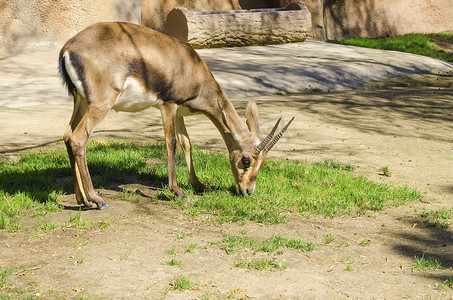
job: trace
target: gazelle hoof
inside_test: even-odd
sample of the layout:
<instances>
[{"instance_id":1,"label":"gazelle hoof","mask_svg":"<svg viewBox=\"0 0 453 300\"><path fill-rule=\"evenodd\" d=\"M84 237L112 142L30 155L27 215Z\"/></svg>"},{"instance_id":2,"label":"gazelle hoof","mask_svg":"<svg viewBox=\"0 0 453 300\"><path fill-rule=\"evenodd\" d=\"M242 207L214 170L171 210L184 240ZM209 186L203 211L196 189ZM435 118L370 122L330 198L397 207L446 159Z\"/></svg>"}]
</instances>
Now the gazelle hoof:
<instances>
[{"instance_id":1,"label":"gazelle hoof","mask_svg":"<svg viewBox=\"0 0 453 300\"><path fill-rule=\"evenodd\" d=\"M204 192L207 188L203 183L199 182L198 183L192 184L192 186L195 191L195 192L200 193Z\"/></svg>"},{"instance_id":2,"label":"gazelle hoof","mask_svg":"<svg viewBox=\"0 0 453 300\"><path fill-rule=\"evenodd\" d=\"M98 205L98 209L101 210L102 210L110 208L110 205L106 202L104 201L99 207Z\"/></svg>"}]
</instances>

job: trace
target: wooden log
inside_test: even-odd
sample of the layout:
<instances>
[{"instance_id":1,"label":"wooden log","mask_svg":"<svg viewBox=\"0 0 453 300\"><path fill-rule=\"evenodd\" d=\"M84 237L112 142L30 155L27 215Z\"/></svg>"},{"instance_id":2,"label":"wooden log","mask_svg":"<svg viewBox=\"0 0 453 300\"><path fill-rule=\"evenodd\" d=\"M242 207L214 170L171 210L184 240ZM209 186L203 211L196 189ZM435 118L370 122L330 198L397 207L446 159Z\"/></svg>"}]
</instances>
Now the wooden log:
<instances>
[{"instance_id":1,"label":"wooden log","mask_svg":"<svg viewBox=\"0 0 453 300\"><path fill-rule=\"evenodd\" d=\"M279 44L297 42L304 42L311 29L311 17L310 13L305 5L298 2L288 4L285 8L265 9L240 10L197 12L191 12L185 8L178 7L174 9L168 14L165 26L165 30L166 34L175 37L184 42L187 42L195 48L207 48L275 44Z\"/></svg>"}]
</instances>

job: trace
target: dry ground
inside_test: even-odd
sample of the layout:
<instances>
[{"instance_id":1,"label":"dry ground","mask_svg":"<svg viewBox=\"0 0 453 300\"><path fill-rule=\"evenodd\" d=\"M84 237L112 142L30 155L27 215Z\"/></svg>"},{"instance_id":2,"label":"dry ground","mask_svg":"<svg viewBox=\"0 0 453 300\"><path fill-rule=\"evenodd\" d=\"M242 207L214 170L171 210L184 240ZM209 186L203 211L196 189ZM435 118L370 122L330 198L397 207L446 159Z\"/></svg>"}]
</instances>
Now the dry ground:
<instances>
[{"instance_id":1,"label":"dry ground","mask_svg":"<svg viewBox=\"0 0 453 300\"><path fill-rule=\"evenodd\" d=\"M110 223L107 229L60 228L52 231L38 233L33 227L36 218L27 219L25 229L17 233L0 232L0 267L14 267L13 275L8 279L13 288L0 290L0 295L23 293L50 298L125 299L225 299L229 297L259 299L448 299L453 297L453 289L438 290L439 283L453 276L453 225L446 229L422 227L421 211L441 208L452 208L453 133L453 78L449 75L436 76L414 76L399 87L388 88L388 83L361 90L332 93L311 93L296 95L255 97L260 109L263 131L268 130L279 115L286 119L295 114L296 119L286 135L273 150L271 158L297 159L312 162L330 158L357 166L356 172L376 181L415 187L423 192L423 201L354 218L292 217L287 224L267 226L251 223L213 224L204 217L192 219L186 217L183 210L171 208L170 203L149 198L140 198L140 203L133 203L117 191L104 191L111 208L104 211L82 211L82 217ZM5 108L0 113L3 125L1 159L14 160L22 151L40 151L48 147L64 147L59 141L71 113L72 104L53 106L51 114L46 107ZM162 139L163 133L157 109L134 114L113 113L95 130L94 139L129 139L149 142ZM262 239L279 234L312 242L318 247L313 251L284 250L283 254L255 254L245 250L230 255L214 243L228 233ZM207 119L196 116L188 119L187 124L194 143L202 148L225 151L220 135ZM235 264L243 258L263 258L273 258L289 267L282 271L262 271L237 268ZM436 256L447 268L433 271L413 270L414 254ZM77 208L73 194L61 200L67 209L57 213L45 215L42 220L56 220L60 224L67 222ZM171 289L173 277L188 274L196 285L193 290L176 291ZM236 98L232 101L243 115L246 98ZM164 264L172 258L182 261L182 268ZM379 175L383 166L388 166L391 177ZM324 239L330 232L335 240L325 245ZM193 252L185 253L186 248L195 242L197 246ZM46 128L36 125L45 122ZM173 248L177 254L168 253Z\"/></svg>"}]
</instances>

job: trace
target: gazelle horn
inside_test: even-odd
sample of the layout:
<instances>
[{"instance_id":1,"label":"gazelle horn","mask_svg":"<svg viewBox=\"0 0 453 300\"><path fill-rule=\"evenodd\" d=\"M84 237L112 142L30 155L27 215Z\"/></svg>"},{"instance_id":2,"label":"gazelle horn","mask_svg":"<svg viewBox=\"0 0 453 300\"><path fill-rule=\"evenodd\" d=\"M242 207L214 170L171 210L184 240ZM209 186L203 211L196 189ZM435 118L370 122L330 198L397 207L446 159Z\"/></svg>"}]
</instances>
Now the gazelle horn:
<instances>
[{"instance_id":1,"label":"gazelle horn","mask_svg":"<svg viewBox=\"0 0 453 300\"><path fill-rule=\"evenodd\" d=\"M269 142L272 138L281 120L281 118L278 119L278 120L271 131L266 137L256 148L257 153L260 153Z\"/></svg>"},{"instance_id":2,"label":"gazelle horn","mask_svg":"<svg viewBox=\"0 0 453 300\"><path fill-rule=\"evenodd\" d=\"M281 131L266 145L264 150L267 152L271 150L272 148L278 141L282 136L283 134L287 129L294 119L296 117L292 117L292 119L287 123L285 127L283 127Z\"/></svg>"}]
</instances>

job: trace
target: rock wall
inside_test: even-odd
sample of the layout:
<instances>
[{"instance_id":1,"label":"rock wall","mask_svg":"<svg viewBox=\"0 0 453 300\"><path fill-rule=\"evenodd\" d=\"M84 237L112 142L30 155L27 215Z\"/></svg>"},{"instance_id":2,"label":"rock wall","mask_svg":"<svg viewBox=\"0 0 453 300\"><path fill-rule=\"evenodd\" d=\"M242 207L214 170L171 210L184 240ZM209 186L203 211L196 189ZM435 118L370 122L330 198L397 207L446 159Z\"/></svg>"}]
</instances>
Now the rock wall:
<instances>
[{"instance_id":1,"label":"rock wall","mask_svg":"<svg viewBox=\"0 0 453 300\"><path fill-rule=\"evenodd\" d=\"M163 31L166 18L171 9L180 6L185 7L192 11L226 10L283 7L294 0L0 0L0 57L22 51L34 50L38 47L60 46L70 37L90 24L101 21L128 21L141 24ZM436 32L453 31L453 9L452 0L301 0L309 9L312 19L311 37L322 40L339 40L353 36L367 36L372 37L404 34L414 32Z\"/></svg>"},{"instance_id":2,"label":"rock wall","mask_svg":"<svg viewBox=\"0 0 453 300\"><path fill-rule=\"evenodd\" d=\"M453 32L453 0L350 0L304 0L312 15L312 37L322 40L342 40L347 38L356 36L369 37L378 37L400 35L411 33L433 33L449 31ZM280 0L281 6L294 1L288 0Z\"/></svg>"},{"instance_id":3,"label":"rock wall","mask_svg":"<svg viewBox=\"0 0 453 300\"><path fill-rule=\"evenodd\" d=\"M192 11L206 11L229 10L236 10L241 9L241 7L238 0L142 0L141 20L142 24L149 27L163 32L167 15L173 8L180 7L184 7Z\"/></svg>"},{"instance_id":4,"label":"rock wall","mask_svg":"<svg viewBox=\"0 0 453 300\"><path fill-rule=\"evenodd\" d=\"M383 36L400 35L410 33L432 33L448 31L453 31L453 7L452 0L334 0L299 0L308 7L312 18L312 30L310 36L320 40L340 40L355 36L379 37ZM192 11L269 8L284 7L295 0L215 0L211 1L205 0L143 0L142 13L142 23L147 26L162 31L166 17L171 10L176 7L185 7Z\"/></svg>"},{"instance_id":5,"label":"rock wall","mask_svg":"<svg viewBox=\"0 0 453 300\"><path fill-rule=\"evenodd\" d=\"M57 1L53 0L0 0L0 56L10 55L19 52L30 51L40 47L59 47L69 38L82 29L95 22L119 20L140 23L140 18L141 0L61 0Z\"/></svg>"}]
</instances>

